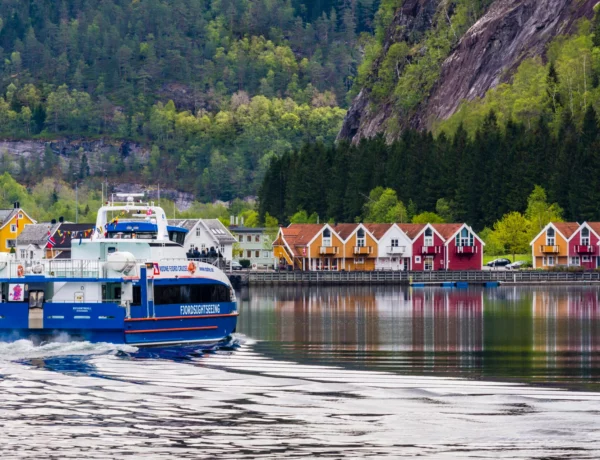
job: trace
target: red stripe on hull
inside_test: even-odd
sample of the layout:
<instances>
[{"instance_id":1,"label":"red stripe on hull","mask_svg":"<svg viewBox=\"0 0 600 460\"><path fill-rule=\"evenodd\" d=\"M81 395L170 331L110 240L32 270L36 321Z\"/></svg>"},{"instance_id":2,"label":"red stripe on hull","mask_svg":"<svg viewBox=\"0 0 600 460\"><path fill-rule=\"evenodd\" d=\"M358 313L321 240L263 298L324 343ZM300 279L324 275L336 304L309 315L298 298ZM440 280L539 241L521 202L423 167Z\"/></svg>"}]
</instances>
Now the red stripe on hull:
<instances>
[{"instance_id":1,"label":"red stripe on hull","mask_svg":"<svg viewBox=\"0 0 600 460\"><path fill-rule=\"evenodd\" d=\"M219 329L217 326L206 326L202 327L180 328L157 329L145 330L130 330L124 332L127 334L150 333L157 332L161 332L184 331L207 330Z\"/></svg>"}]
</instances>

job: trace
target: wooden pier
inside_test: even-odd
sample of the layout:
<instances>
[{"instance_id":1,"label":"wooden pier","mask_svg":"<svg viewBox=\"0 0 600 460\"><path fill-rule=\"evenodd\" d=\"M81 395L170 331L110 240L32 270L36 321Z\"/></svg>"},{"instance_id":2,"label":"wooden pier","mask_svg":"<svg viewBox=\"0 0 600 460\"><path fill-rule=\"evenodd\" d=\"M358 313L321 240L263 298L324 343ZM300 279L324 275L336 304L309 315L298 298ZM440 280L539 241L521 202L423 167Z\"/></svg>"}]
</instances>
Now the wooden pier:
<instances>
[{"instance_id":1,"label":"wooden pier","mask_svg":"<svg viewBox=\"0 0 600 460\"><path fill-rule=\"evenodd\" d=\"M600 283L600 272L593 271L579 272L531 271L506 271L486 270L484 271L429 271L411 272L389 271L354 272L319 272L295 271L285 272L251 271L237 272L228 274L234 286L249 285L277 285L281 284L316 285L372 284L387 284L410 285L417 287L430 285L452 287L456 286L461 287L468 285L517 284L591 284Z\"/></svg>"}]
</instances>

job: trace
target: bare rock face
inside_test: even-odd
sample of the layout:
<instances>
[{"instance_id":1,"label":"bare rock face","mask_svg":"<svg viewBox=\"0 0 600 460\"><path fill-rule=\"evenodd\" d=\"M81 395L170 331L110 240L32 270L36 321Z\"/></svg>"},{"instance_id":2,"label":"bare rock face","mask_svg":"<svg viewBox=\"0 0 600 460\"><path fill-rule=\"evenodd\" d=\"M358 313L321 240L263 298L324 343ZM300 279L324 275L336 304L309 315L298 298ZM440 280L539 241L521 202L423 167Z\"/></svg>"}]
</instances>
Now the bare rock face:
<instances>
[{"instance_id":1,"label":"bare rock face","mask_svg":"<svg viewBox=\"0 0 600 460\"><path fill-rule=\"evenodd\" d=\"M440 79L418 117L412 122L413 126L423 129L430 127L431 123L437 119L446 119L454 113L463 99L471 100L477 97L483 97L488 90L509 79L523 60L543 54L548 43L558 35L570 32L573 25L581 17L593 17L593 7L598 0L577 1L569 0L497 0L492 5L485 16L467 31L452 54L444 62Z\"/></svg>"},{"instance_id":2,"label":"bare rock face","mask_svg":"<svg viewBox=\"0 0 600 460\"><path fill-rule=\"evenodd\" d=\"M558 35L570 32L576 21L584 17L593 18L593 7L599 0L495 0L484 16L467 31L449 57L444 61L440 76L429 97L409 119L399 120L400 127L410 127L427 130L436 120L448 118L456 111L462 101L484 96L486 92L501 83L509 80L520 63L527 58L543 55L548 43ZM395 114L391 104L384 104L373 111L370 103L368 91L362 90L349 110L338 138L355 141L384 132L389 141L397 135L397 130L391 131L387 125L387 120ZM409 3L417 10L427 2L411 1L404 4L393 23L407 18L405 9ZM384 46L388 48L397 40L407 37L390 34ZM434 2L430 2L429 7L435 7ZM390 31L397 28L392 25Z\"/></svg>"}]
</instances>

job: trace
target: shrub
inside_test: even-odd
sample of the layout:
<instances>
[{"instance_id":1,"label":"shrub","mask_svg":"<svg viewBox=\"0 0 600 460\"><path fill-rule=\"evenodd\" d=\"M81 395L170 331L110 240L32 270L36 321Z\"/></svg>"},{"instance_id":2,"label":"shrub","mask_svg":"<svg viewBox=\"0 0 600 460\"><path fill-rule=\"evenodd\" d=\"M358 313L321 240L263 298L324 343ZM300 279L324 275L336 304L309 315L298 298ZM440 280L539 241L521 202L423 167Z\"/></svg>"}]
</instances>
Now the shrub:
<instances>
[{"instance_id":1,"label":"shrub","mask_svg":"<svg viewBox=\"0 0 600 460\"><path fill-rule=\"evenodd\" d=\"M250 267L251 263L251 261L247 259L243 259L239 260L240 265L245 269Z\"/></svg>"}]
</instances>

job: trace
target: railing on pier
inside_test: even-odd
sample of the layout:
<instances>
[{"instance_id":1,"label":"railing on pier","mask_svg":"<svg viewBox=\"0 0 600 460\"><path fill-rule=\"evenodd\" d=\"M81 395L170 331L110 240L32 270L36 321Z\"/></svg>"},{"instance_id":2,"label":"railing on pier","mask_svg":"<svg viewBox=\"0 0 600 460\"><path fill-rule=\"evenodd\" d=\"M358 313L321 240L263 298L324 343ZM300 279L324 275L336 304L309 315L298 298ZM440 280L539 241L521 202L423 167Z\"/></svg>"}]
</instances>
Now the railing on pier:
<instances>
[{"instance_id":1,"label":"railing on pier","mask_svg":"<svg viewBox=\"0 0 600 460\"><path fill-rule=\"evenodd\" d=\"M539 283L546 282L550 283L571 282L600 282L600 272L591 271L587 272L517 271L424 271L416 272L394 271L348 272L304 272L300 271L280 272L248 272L248 284L273 284L286 283L325 284L368 283L379 284L396 283L400 284L417 283L469 282L477 284L488 282L523 283Z\"/></svg>"}]
</instances>

